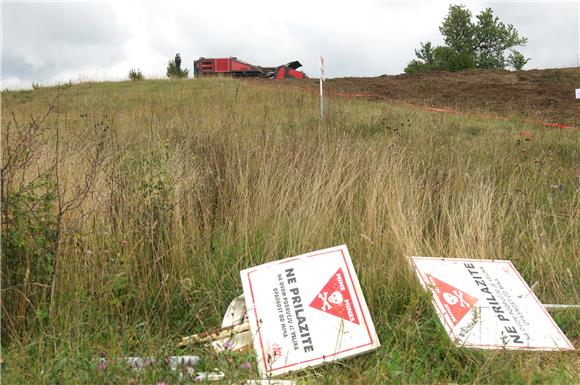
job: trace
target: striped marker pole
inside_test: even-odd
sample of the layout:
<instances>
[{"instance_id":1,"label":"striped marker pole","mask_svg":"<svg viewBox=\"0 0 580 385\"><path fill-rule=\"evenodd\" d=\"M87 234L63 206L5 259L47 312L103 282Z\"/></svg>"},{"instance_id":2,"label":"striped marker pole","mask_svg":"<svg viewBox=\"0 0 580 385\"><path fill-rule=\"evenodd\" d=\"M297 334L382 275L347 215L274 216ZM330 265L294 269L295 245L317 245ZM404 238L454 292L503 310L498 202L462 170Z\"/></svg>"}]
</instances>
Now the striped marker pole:
<instances>
[{"instance_id":1,"label":"striped marker pole","mask_svg":"<svg viewBox=\"0 0 580 385\"><path fill-rule=\"evenodd\" d=\"M580 310L580 305L576 305L558 304L543 304L543 307L547 310L556 310L571 309Z\"/></svg>"},{"instance_id":2,"label":"striped marker pole","mask_svg":"<svg viewBox=\"0 0 580 385\"><path fill-rule=\"evenodd\" d=\"M320 87L320 119L323 120L324 116L324 108L323 89L324 73L324 60L323 56L320 56L320 81L319 79Z\"/></svg>"}]
</instances>

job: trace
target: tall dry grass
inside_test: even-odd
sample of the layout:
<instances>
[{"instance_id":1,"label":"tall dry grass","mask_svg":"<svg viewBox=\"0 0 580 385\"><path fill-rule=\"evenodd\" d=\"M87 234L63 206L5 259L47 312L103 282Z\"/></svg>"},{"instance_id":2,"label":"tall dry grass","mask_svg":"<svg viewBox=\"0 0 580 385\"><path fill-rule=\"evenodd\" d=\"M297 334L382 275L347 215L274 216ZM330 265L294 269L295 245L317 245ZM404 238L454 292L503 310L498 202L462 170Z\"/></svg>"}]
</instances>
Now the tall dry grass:
<instances>
[{"instance_id":1,"label":"tall dry grass","mask_svg":"<svg viewBox=\"0 0 580 385\"><path fill-rule=\"evenodd\" d=\"M526 355L497 356L459 351L448 345L408 266L407 255L511 259L544 302L579 303L580 198L578 133L523 126L517 121L498 124L410 110L378 103L330 99L325 122L318 122L316 98L296 91L255 87L226 78L194 81L87 84L68 88L3 93L2 115L3 137L3 158L15 151L18 135L51 104L55 106L25 148L35 149L32 158L9 169L3 181L4 214L3 221L2 311L3 349L14 362L7 373L13 381L85 381L70 363L62 365L65 374L41 372L39 367L55 365L59 357L80 354L158 354L171 348L174 337L216 327L229 301L241 292L239 270L257 264L342 243L347 243L384 347L374 358L355 360L350 369L332 368L315 374L314 379L331 383L410 381L426 378L435 381L509 382L516 377L524 382L539 378L577 379L578 359L572 356L540 362ZM50 268L33 270L5 253L18 248L8 238L16 214L36 225L18 228L25 245L33 244L45 226L55 229L55 242L39 246L42 252L51 252ZM28 185L55 194L53 199L38 191L30 199L45 203L58 221L35 221L42 209L25 203L16 213L12 197ZM577 344L580 325L573 313L565 313L559 321ZM42 174L51 182L40 187L29 183ZM499 371L505 360L514 363L513 373ZM524 128L535 134L529 142L519 135ZM37 356L38 364L25 364L27 355ZM37 251L29 266L38 264L43 254Z\"/></svg>"}]
</instances>

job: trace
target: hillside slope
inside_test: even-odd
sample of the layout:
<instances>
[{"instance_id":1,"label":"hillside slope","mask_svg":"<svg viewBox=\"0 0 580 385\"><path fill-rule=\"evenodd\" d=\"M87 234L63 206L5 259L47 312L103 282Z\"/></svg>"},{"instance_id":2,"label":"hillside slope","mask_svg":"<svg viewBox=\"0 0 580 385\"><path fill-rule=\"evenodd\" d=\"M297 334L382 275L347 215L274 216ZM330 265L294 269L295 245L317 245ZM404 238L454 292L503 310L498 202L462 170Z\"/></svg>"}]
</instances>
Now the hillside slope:
<instances>
[{"instance_id":1,"label":"hillside slope","mask_svg":"<svg viewBox=\"0 0 580 385\"><path fill-rule=\"evenodd\" d=\"M258 377L256 356L251 351L216 354L205 346L178 349L177 338L218 328L230 301L241 293L240 269L344 243L348 248L381 343L379 350L326 367L292 374L298 385L327 384L580 384L578 352L483 351L456 347L446 334L409 264L408 255L509 259L543 303L580 303L580 231L579 131L551 129L513 121L487 121L473 117L431 113L404 106L358 99L333 98L321 123L317 94L288 88L293 82L248 83L237 79L212 78L67 85L1 94L2 206L1 334L2 384L42 384L192 384L162 363L167 356L196 354L202 358L201 370L218 368L228 376L221 384L241 384ZM558 311L553 318L575 346L580 346L580 321L574 311ZM157 357L160 363L135 373L120 358L128 356Z\"/></svg>"},{"instance_id":2,"label":"hillside slope","mask_svg":"<svg viewBox=\"0 0 580 385\"><path fill-rule=\"evenodd\" d=\"M518 71L496 70L469 70L452 73L440 71L412 74L404 74L392 76L386 75L368 78L340 78L330 79L326 82L327 92L354 93L373 93L391 98L429 106L446 107L468 112L487 112L507 116L515 116L555 123L570 124L580 126L580 102L575 99L574 89L580 87L580 67L575 68ZM318 79L308 79L302 83L313 87L318 84Z\"/></svg>"}]
</instances>

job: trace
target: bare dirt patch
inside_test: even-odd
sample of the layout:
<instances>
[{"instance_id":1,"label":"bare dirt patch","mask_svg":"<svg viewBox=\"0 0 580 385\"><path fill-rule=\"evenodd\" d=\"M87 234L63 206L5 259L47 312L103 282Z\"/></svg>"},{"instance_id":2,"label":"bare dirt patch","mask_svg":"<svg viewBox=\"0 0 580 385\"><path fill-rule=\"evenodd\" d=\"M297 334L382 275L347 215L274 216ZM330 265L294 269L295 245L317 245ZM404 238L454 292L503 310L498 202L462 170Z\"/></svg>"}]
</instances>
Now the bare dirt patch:
<instances>
[{"instance_id":1,"label":"bare dirt patch","mask_svg":"<svg viewBox=\"0 0 580 385\"><path fill-rule=\"evenodd\" d=\"M521 71L493 70L469 70L452 73L440 71L412 74L390 75L368 78L338 78L326 80L326 89L331 93L370 93L427 106L449 108L467 112L482 112L508 116L516 116L553 123L559 123L580 126L580 101L575 100L575 89L580 87L580 67L570 68ZM310 87L318 86L318 79L306 79L298 83Z\"/></svg>"}]
</instances>

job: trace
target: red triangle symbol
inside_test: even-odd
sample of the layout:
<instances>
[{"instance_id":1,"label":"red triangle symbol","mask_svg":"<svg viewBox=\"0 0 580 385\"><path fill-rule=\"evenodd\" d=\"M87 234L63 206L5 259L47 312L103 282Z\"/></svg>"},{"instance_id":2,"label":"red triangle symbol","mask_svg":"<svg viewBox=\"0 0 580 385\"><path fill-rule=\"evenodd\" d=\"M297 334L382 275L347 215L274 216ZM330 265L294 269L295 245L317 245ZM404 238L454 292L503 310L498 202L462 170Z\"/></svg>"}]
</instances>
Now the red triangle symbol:
<instances>
[{"instance_id":1,"label":"red triangle symbol","mask_svg":"<svg viewBox=\"0 0 580 385\"><path fill-rule=\"evenodd\" d=\"M351 297L350 293L346 284L346 280L341 268L338 269L338 270L330 279L311 303L310 306L329 314L339 317L357 324L359 324L358 318Z\"/></svg>"},{"instance_id":2,"label":"red triangle symbol","mask_svg":"<svg viewBox=\"0 0 580 385\"><path fill-rule=\"evenodd\" d=\"M444 308L446 313L455 327L478 301L478 299L428 274L428 278L432 289L437 296Z\"/></svg>"}]
</instances>

